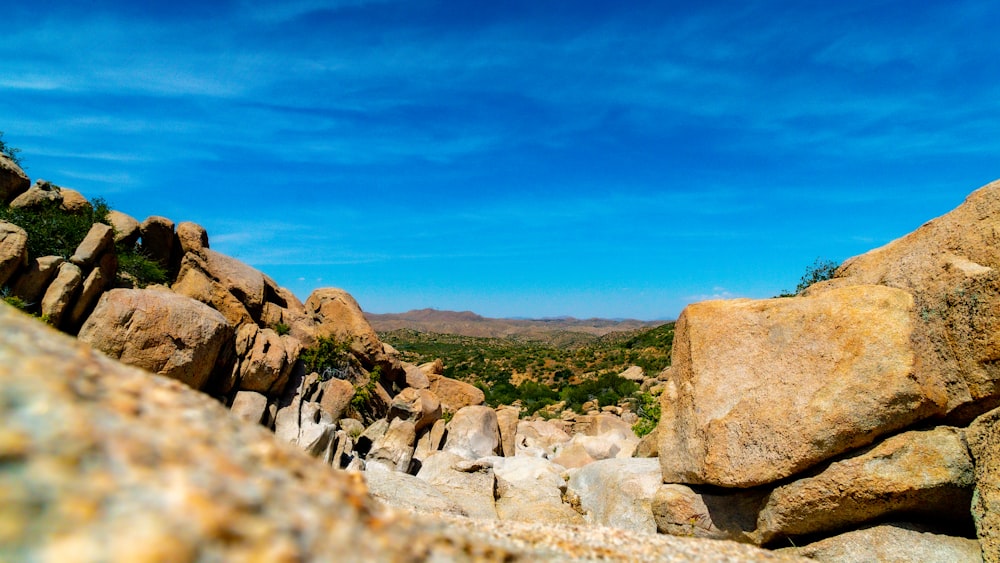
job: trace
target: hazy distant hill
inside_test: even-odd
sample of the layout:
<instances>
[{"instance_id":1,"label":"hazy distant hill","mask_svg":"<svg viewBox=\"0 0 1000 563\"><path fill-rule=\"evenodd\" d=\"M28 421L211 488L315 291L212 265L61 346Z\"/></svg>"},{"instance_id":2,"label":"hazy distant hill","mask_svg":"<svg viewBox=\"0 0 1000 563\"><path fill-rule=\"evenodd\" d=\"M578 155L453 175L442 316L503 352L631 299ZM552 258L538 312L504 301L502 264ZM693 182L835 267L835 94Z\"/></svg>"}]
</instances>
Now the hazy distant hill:
<instances>
[{"instance_id":1,"label":"hazy distant hill","mask_svg":"<svg viewBox=\"0 0 1000 563\"><path fill-rule=\"evenodd\" d=\"M476 337L504 338L517 337L560 345L588 342L610 333L655 327L668 321L650 321L606 319L577 319L569 317L534 319L487 318L469 311L457 312L432 309L422 309L396 314L364 313L375 330L380 333L403 329Z\"/></svg>"}]
</instances>

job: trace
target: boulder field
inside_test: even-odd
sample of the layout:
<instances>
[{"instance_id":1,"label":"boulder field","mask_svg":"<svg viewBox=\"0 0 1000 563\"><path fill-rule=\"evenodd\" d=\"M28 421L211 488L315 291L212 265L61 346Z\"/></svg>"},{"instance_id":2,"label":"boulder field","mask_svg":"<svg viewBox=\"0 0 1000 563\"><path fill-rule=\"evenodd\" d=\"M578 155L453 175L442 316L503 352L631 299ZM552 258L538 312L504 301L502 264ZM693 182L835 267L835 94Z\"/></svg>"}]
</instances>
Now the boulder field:
<instances>
[{"instance_id":1,"label":"boulder field","mask_svg":"<svg viewBox=\"0 0 1000 563\"><path fill-rule=\"evenodd\" d=\"M477 387L442 376L441 362L410 366L375 334L354 298L341 289L319 288L304 303L260 271L211 249L205 228L155 215L141 221L116 211L94 227L71 257L29 255L26 231L0 221L0 286L52 326L0 305L0 559L92 561L343 560L449 560L820 561L1000 561L996 459L1000 397L1000 331L1000 248L995 244L1000 212L1000 181L977 190L956 210L889 244L843 263L833 278L788 299L708 301L687 307L677 321L671 368L641 384L661 389L661 422L641 443L624 412L550 413L554 418L522 418L517 407L489 408ZM39 180L32 185L23 171L0 155L0 197L5 205L28 207L55 202L68 214L90 206L80 193ZM169 273L163 285L141 287L118 275L115 244L136 245ZM308 370L306 353L329 345L336 362Z\"/></svg>"}]
</instances>

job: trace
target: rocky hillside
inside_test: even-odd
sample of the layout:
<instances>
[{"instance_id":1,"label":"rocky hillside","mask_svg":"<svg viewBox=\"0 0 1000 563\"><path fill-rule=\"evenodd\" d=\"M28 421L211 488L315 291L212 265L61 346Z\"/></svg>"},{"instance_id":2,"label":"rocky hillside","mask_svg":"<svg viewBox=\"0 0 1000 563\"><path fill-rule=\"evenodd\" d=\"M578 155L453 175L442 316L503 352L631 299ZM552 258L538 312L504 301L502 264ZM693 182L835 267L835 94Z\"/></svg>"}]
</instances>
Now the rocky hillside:
<instances>
[{"instance_id":1,"label":"rocky hillside","mask_svg":"<svg viewBox=\"0 0 1000 563\"><path fill-rule=\"evenodd\" d=\"M1000 182L979 189L955 211L882 248L845 262L834 278L791 298L704 302L687 307L675 325L671 366L645 387L660 394L661 419L653 434L641 440L630 429L636 413L594 401L584 413L551 411L544 417L523 417L516 407L489 408L481 389L444 375L442 361L414 366L381 341L349 294L333 288L318 289L303 303L261 272L210 249L208 232L196 225L153 216L141 221L108 211L71 190L29 179L15 164L0 156L0 207L25 224L0 220L0 280L5 299L38 317L0 307L0 561L252 560L511 561L523 560L708 561L802 560L841 561L1000 561L997 445L1000 438L1000 348L995 341L1000 298ZM38 255L38 212L85 217L89 228L61 254ZM136 274L119 275L130 250L163 269L163 281L146 285Z\"/></svg>"}]
</instances>

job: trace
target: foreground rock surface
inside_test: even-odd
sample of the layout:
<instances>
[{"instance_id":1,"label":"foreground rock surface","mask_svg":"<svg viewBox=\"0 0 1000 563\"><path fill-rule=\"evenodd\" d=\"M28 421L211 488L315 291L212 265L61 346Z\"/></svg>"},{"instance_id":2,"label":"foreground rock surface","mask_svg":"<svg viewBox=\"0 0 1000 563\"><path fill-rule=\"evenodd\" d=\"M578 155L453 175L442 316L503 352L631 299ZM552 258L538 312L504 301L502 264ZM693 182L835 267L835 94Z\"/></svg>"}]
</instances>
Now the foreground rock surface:
<instances>
[{"instance_id":1,"label":"foreground rock surface","mask_svg":"<svg viewBox=\"0 0 1000 563\"><path fill-rule=\"evenodd\" d=\"M995 409L977 418L971 425L966 432L969 447L975 463L975 492L972 505L972 511L978 537L982 543L982 548L985 560L989 562L1000 562L1000 409Z\"/></svg>"},{"instance_id":2,"label":"foreground rock surface","mask_svg":"<svg viewBox=\"0 0 1000 563\"><path fill-rule=\"evenodd\" d=\"M0 305L0 457L5 461L0 483L0 561L292 561L315 560L370 561L528 561L542 560L685 561L724 560L755 561L805 561L732 543L652 537L640 540L633 534L606 529L487 523L462 519L418 521L380 508L367 494L360 478L336 471L298 451L282 445L265 429L232 416L217 402L176 381L126 367L16 311Z\"/></svg>"},{"instance_id":3,"label":"foreground rock surface","mask_svg":"<svg viewBox=\"0 0 1000 563\"><path fill-rule=\"evenodd\" d=\"M947 563L978 563L984 561L977 540L952 537L918 531L902 525L882 525L846 533L798 548L790 548L781 551L805 556L826 563L867 563L871 562L888 563L936 562Z\"/></svg>"}]
</instances>

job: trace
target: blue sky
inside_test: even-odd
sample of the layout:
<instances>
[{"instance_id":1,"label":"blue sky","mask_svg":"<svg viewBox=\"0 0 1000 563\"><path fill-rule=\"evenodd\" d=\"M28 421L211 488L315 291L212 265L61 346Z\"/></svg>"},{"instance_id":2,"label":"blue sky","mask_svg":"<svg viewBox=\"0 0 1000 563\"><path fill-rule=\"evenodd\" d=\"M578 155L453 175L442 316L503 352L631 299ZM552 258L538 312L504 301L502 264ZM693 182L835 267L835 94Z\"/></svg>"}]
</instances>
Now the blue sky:
<instances>
[{"instance_id":1,"label":"blue sky","mask_svg":"<svg viewBox=\"0 0 1000 563\"><path fill-rule=\"evenodd\" d=\"M345 287L371 312L396 312L425 307L475 311L483 315L672 318L689 302L716 297L767 297L794 286L805 268L819 257L841 260L883 244L956 207L970 191L1000 176L1000 53L994 32L1000 25L1000 4L985 2L614 2L560 1L454 2L370 0L91 2L39 0L4 7L5 33L0 36L0 126L8 143L22 148L28 175L77 189L138 218L161 215L206 226L212 247L258 267L304 299L315 286Z\"/></svg>"}]
</instances>

